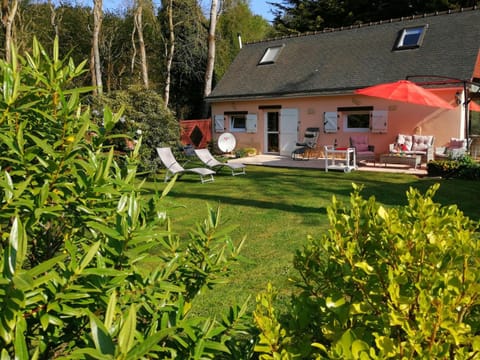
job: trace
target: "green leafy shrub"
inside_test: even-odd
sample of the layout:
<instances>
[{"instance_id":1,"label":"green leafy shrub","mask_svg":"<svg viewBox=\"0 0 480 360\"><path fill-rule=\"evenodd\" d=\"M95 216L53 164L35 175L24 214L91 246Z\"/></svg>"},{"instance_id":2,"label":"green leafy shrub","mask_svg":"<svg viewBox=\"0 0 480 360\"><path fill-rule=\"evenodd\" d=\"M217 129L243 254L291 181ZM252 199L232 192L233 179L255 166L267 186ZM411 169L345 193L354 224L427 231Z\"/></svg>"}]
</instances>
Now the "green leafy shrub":
<instances>
[{"instance_id":1,"label":"green leafy shrub","mask_svg":"<svg viewBox=\"0 0 480 360\"><path fill-rule=\"evenodd\" d=\"M386 209L375 202L375 198L364 199L356 186L347 207L334 199L328 211L330 230L322 239L309 239L307 245L295 255L294 264L300 275L296 282L300 293L293 295L290 313L270 315L265 310L272 306L272 300L264 296L257 306L257 324L262 333L257 349L265 359L289 358L285 355L278 357L282 352L302 358L333 359L472 359L480 356L480 319L479 315L480 265L480 251L478 239L478 225L467 218L454 206L443 207L432 200L439 185L435 185L424 194L412 189L407 192L408 206ZM276 328L261 326L269 320L275 324L275 319L279 319ZM265 344L276 344L270 350Z\"/></svg>"},{"instance_id":2,"label":"green leafy shrub","mask_svg":"<svg viewBox=\"0 0 480 360\"><path fill-rule=\"evenodd\" d=\"M180 139L180 127L178 122L171 111L165 106L161 95L154 91L138 87L131 87L127 90L120 90L98 97L92 99L94 109L92 112L97 123L102 123L103 107L107 106L115 111L123 111L123 115L112 130L113 134L121 134L122 136L111 141L119 151L128 152L133 150L134 143L141 137L142 143L139 150L140 160L139 167L144 171L155 172L159 165L159 160L155 148L161 146L173 146L175 149Z\"/></svg>"},{"instance_id":3,"label":"green leafy shrub","mask_svg":"<svg viewBox=\"0 0 480 360\"><path fill-rule=\"evenodd\" d=\"M473 180L480 180L480 164L478 163L474 163L466 165L465 165L460 168L459 173L457 177L459 178Z\"/></svg>"},{"instance_id":4,"label":"green leafy shrub","mask_svg":"<svg viewBox=\"0 0 480 360\"><path fill-rule=\"evenodd\" d=\"M82 95L91 89L76 89L71 81L84 72L84 63L77 65L58 59L58 41L51 57L35 40L32 55L27 54L22 58L14 54L12 63L0 62L0 79L2 83L0 131L0 235L0 359L138 359L143 358L180 359L225 357L249 351L249 341L236 341L235 335L248 333L241 320L246 308L237 306L219 320L191 316L195 297L204 286L212 286L227 274L229 262L236 259L239 250L228 235L229 229L220 229L220 212L207 207L206 220L189 233L189 239L182 239L172 231L162 199L175 183L169 184L162 194L146 195L143 183L136 178L139 145L127 156L122 169L116 162L109 132L122 115L104 109L102 129L92 123L89 109L81 104Z\"/></svg>"},{"instance_id":5,"label":"green leafy shrub","mask_svg":"<svg viewBox=\"0 0 480 360\"><path fill-rule=\"evenodd\" d=\"M480 164L476 163L469 155L465 155L455 159L451 159L431 161L427 165L427 172L429 176L438 176L446 178L459 178L475 180L480 180Z\"/></svg>"},{"instance_id":6,"label":"green leafy shrub","mask_svg":"<svg viewBox=\"0 0 480 360\"><path fill-rule=\"evenodd\" d=\"M431 161L427 163L427 172L429 176L444 177L451 177L459 171L461 165L458 161L452 160L434 160L436 161Z\"/></svg>"},{"instance_id":7,"label":"green leafy shrub","mask_svg":"<svg viewBox=\"0 0 480 360\"><path fill-rule=\"evenodd\" d=\"M240 158L248 156L252 156L256 155L257 152L255 148L244 148L236 150L235 151L235 156L238 158Z\"/></svg>"},{"instance_id":8,"label":"green leafy shrub","mask_svg":"<svg viewBox=\"0 0 480 360\"><path fill-rule=\"evenodd\" d=\"M245 149L237 149L239 150L235 150L235 157L238 158L242 158L246 156L247 156L247 151L246 153Z\"/></svg>"}]
</instances>

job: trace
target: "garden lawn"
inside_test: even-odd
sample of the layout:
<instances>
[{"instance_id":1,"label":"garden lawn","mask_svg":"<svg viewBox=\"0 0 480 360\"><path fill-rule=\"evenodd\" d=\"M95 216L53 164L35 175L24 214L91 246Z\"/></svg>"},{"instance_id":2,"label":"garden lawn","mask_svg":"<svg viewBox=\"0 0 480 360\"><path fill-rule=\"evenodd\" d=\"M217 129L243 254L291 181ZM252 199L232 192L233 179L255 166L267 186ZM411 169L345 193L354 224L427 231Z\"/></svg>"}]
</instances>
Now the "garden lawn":
<instances>
[{"instance_id":1,"label":"garden lawn","mask_svg":"<svg viewBox=\"0 0 480 360\"><path fill-rule=\"evenodd\" d=\"M224 310L230 305L249 301L249 308L253 310L256 293L264 290L269 281L280 291L280 299L288 300L289 294L295 290L290 279L297 276L292 264L295 251L304 245L308 236L321 237L329 228L326 210L331 203L332 195L345 202L349 201L353 183L364 186L362 193L366 198L373 196L381 203L388 207L407 204L406 192L411 186L423 192L434 183L440 182L441 186L435 197L435 201L443 205L456 204L468 216L477 222L480 218L480 208L478 203L480 187L478 182L465 180L420 178L414 175L357 171L348 173L307 169L279 168L248 166L247 175L232 177L226 169L218 172L213 183L201 184L196 174L186 174L174 185L165 202L168 214L172 221L173 230L186 239L189 231L206 217L207 204L220 207L222 223L226 226L236 226L231 233L232 239L237 243L245 236L247 240L241 253L247 260L236 264L226 284L217 285L214 289L205 291L198 299L202 315L215 315ZM164 171L160 171L154 180L147 184L148 189L160 191L166 186L163 182Z\"/></svg>"}]
</instances>

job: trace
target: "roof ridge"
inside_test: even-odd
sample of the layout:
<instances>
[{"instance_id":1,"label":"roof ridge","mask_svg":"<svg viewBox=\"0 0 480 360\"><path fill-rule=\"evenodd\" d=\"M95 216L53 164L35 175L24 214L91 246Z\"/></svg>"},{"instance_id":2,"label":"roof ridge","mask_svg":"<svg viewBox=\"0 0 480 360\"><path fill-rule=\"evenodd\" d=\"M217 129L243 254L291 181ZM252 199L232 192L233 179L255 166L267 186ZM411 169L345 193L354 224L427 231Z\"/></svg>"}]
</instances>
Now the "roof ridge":
<instances>
[{"instance_id":1,"label":"roof ridge","mask_svg":"<svg viewBox=\"0 0 480 360\"><path fill-rule=\"evenodd\" d=\"M426 13L419 15L413 15L385 20L381 20L373 22L354 24L347 26L343 26L336 28L326 28L322 30L308 32L282 36L255 41L245 43L245 45L271 42L286 39L296 38L316 35L325 33L329 33L362 28L381 25L389 23L400 22L422 18L426 18L460 13L467 11L473 11L478 10L478 6L474 4L474 6L466 8L455 9L451 9L443 11L437 11L430 13Z\"/></svg>"}]
</instances>

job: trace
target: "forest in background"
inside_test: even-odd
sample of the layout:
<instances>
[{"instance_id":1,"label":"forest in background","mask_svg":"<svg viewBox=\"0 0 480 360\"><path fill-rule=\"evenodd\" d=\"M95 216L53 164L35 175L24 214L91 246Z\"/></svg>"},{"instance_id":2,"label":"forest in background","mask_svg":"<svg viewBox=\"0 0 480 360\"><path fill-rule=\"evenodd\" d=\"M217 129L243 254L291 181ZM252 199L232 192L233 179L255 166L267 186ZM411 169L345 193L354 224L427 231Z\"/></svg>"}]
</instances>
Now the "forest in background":
<instances>
[{"instance_id":1,"label":"forest in background","mask_svg":"<svg viewBox=\"0 0 480 360\"><path fill-rule=\"evenodd\" d=\"M152 0L133 0L130 7L120 10L102 10L102 0L92 0L92 6L81 5L72 1L45 2L2 0L2 14L1 53L3 58L8 57L9 47L6 38L11 38L19 54L31 51L32 40L35 36L46 49L51 49L56 36L59 40L59 49L61 57L72 57L76 65L87 59L90 65L90 71L84 74L77 86L93 85L106 94L133 86L141 86L159 93L178 119L198 118L207 115L208 110L204 105L204 97L222 76L240 49L239 33L244 44L269 38L381 20L445 10L476 6L479 0L450 1L446 0L421 1L417 0L380 1L352 0L341 1L321 0L281 0L269 2L274 16L272 24L260 16L252 13L249 0L211 0L207 2L198 0L162 0L160 4L155 5ZM210 80L207 75L210 60L214 67ZM202 5L207 6L216 16L206 12ZM211 82L210 87L206 87L207 81Z\"/></svg>"}]
</instances>

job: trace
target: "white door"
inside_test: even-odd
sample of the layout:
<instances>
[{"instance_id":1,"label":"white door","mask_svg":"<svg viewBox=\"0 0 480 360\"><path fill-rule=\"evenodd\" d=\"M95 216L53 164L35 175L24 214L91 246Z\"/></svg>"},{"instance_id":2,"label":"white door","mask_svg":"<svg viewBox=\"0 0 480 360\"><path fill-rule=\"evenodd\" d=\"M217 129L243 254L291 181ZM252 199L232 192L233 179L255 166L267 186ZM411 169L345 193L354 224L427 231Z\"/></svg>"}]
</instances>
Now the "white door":
<instances>
[{"instance_id":1,"label":"white door","mask_svg":"<svg viewBox=\"0 0 480 360\"><path fill-rule=\"evenodd\" d=\"M282 109L280 115L280 155L285 155L290 156L292 152L296 147L296 143L298 140L298 124L299 120L298 109L290 108L292 109Z\"/></svg>"}]
</instances>

